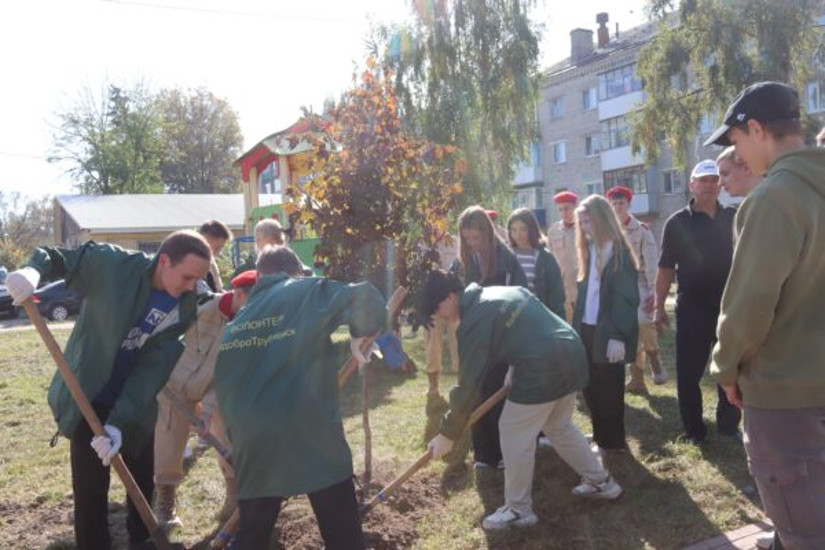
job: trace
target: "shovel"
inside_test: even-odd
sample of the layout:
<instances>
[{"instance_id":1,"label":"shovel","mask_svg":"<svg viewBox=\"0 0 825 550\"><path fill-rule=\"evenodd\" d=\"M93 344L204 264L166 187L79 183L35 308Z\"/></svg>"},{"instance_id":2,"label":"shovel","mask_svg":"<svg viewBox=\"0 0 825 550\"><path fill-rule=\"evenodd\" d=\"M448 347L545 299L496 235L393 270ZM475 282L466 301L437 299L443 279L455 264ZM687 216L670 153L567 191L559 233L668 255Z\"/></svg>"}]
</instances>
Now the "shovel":
<instances>
[{"instance_id":1,"label":"shovel","mask_svg":"<svg viewBox=\"0 0 825 550\"><path fill-rule=\"evenodd\" d=\"M85 419L94 435L107 436L97 415L85 395L75 375L69 366L58 343L42 318L33 301L29 298L24 301L22 305L55 361L62 377ZM136 507L156 546L160 550L185 549L180 543L171 544L156 519L151 509L119 453L111 461L111 465L115 470L125 487L128 495Z\"/></svg>"},{"instance_id":2,"label":"shovel","mask_svg":"<svg viewBox=\"0 0 825 550\"><path fill-rule=\"evenodd\" d=\"M428 451L383 489L358 510L363 518L374 506L380 502L385 502L388 496L395 492L401 484L405 482L428 463L430 462L431 456L429 450ZM468 429L474 424L492 408L506 396L509 390L509 386L503 386L480 405L471 413L464 430Z\"/></svg>"},{"instance_id":3,"label":"shovel","mask_svg":"<svg viewBox=\"0 0 825 550\"><path fill-rule=\"evenodd\" d=\"M177 411L187 419L193 427L199 430L199 432L203 432L204 424L202 420L190 410L185 400L176 392L167 386L163 388L162 392L170 401ZM232 465L231 450L222 444L211 431L206 431L202 438L209 443L230 466Z\"/></svg>"}]
</instances>

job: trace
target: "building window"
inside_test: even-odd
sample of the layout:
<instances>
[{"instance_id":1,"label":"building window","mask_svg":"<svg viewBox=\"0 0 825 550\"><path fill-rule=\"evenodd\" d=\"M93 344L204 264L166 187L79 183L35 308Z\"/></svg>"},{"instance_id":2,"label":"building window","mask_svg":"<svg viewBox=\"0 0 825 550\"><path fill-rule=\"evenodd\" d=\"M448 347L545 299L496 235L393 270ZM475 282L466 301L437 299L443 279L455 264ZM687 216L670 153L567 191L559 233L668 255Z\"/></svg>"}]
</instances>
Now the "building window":
<instances>
[{"instance_id":1,"label":"building window","mask_svg":"<svg viewBox=\"0 0 825 550\"><path fill-rule=\"evenodd\" d=\"M537 140L531 143L530 153L533 167L537 168L541 167L541 145Z\"/></svg>"},{"instance_id":2,"label":"building window","mask_svg":"<svg viewBox=\"0 0 825 550\"><path fill-rule=\"evenodd\" d=\"M708 135L712 133L718 126L719 118L718 112L703 112L700 117L699 124L699 130L700 135Z\"/></svg>"},{"instance_id":3,"label":"building window","mask_svg":"<svg viewBox=\"0 0 825 550\"><path fill-rule=\"evenodd\" d=\"M138 241L137 246L138 250L147 254L155 254L158 250L160 248L161 242L156 242Z\"/></svg>"},{"instance_id":4,"label":"building window","mask_svg":"<svg viewBox=\"0 0 825 550\"><path fill-rule=\"evenodd\" d=\"M587 195L600 194L603 192L603 182L592 182L585 185Z\"/></svg>"},{"instance_id":5,"label":"building window","mask_svg":"<svg viewBox=\"0 0 825 550\"><path fill-rule=\"evenodd\" d=\"M582 92L583 111L587 111L592 110L596 108L598 99L596 87L592 87Z\"/></svg>"},{"instance_id":6,"label":"building window","mask_svg":"<svg viewBox=\"0 0 825 550\"><path fill-rule=\"evenodd\" d=\"M667 170L662 172L662 191L666 194L683 194L685 190L684 174L678 170Z\"/></svg>"},{"instance_id":7,"label":"building window","mask_svg":"<svg viewBox=\"0 0 825 550\"><path fill-rule=\"evenodd\" d=\"M807 103L807 109L809 113L816 113L825 110L825 101L823 101L822 92L824 87L820 81L814 81L808 83L806 87Z\"/></svg>"},{"instance_id":8,"label":"building window","mask_svg":"<svg viewBox=\"0 0 825 550\"><path fill-rule=\"evenodd\" d=\"M559 141L557 142L551 143L552 155L553 164L559 164L566 163L566 141Z\"/></svg>"},{"instance_id":9,"label":"building window","mask_svg":"<svg viewBox=\"0 0 825 550\"><path fill-rule=\"evenodd\" d=\"M633 167L604 172L604 188L609 189L615 186L624 186L629 188L636 194L644 194L648 192L646 173L642 165Z\"/></svg>"},{"instance_id":10,"label":"building window","mask_svg":"<svg viewBox=\"0 0 825 550\"><path fill-rule=\"evenodd\" d=\"M586 136L585 137L585 153L587 157L598 155L601 150L601 134L591 134Z\"/></svg>"},{"instance_id":11,"label":"building window","mask_svg":"<svg viewBox=\"0 0 825 550\"><path fill-rule=\"evenodd\" d=\"M610 99L633 92L642 90L642 83L636 76L635 70L636 64L630 64L598 75L599 85L598 100L602 101Z\"/></svg>"},{"instance_id":12,"label":"building window","mask_svg":"<svg viewBox=\"0 0 825 550\"><path fill-rule=\"evenodd\" d=\"M550 106L550 116L551 120L558 120L564 117L562 97L557 97L549 100Z\"/></svg>"},{"instance_id":13,"label":"building window","mask_svg":"<svg viewBox=\"0 0 825 550\"><path fill-rule=\"evenodd\" d=\"M600 144L601 150L605 150L630 145L630 138L626 115L621 116L605 120L601 122L601 140Z\"/></svg>"},{"instance_id":14,"label":"building window","mask_svg":"<svg viewBox=\"0 0 825 550\"><path fill-rule=\"evenodd\" d=\"M537 187L534 189L535 195L535 199L534 203L536 209L540 209L544 208L544 200L543 187Z\"/></svg>"}]
</instances>

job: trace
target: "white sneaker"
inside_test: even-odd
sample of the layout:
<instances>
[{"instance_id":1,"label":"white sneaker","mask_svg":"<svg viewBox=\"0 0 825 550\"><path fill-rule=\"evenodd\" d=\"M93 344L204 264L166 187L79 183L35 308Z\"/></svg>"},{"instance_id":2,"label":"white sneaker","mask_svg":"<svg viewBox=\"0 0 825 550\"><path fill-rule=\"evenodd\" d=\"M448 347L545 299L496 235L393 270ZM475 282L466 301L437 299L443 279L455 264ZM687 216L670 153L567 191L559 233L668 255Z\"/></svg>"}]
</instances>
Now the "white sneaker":
<instances>
[{"instance_id":1,"label":"white sneaker","mask_svg":"<svg viewBox=\"0 0 825 550\"><path fill-rule=\"evenodd\" d=\"M653 380L655 385L661 385L665 384L668 380L668 376L667 371L663 370L659 373L653 375Z\"/></svg>"},{"instance_id":2,"label":"white sneaker","mask_svg":"<svg viewBox=\"0 0 825 550\"><path fill-rule=\"evenodd\" d=\"M548 438L544 436L538 438L538 446L542 448L551 448L552 444Z\"/></svg>"},{"instance_id":3,"label":"white sneaker","mask_svg":"<svg viewBox=\"0 0 825 550\"><path fill-rule=\"evenodd\" d=\"M573 488L572 493L575 496L611 500L617 499L623 492L622 487L612 479L609 475L605 480L599 483L594 483L583 478L581 484Z\"/></svg>"},{"instance_id":4,"label":"white sneaker","mask_svg":"<svg viewBox=\"0 0 825 550\"><path fill-rule=\"evenodd\" d=\"M520 527L526 527L534 525L538 522L538 517L530 510L522 512L518 512L514 510L508 505L504 505L483 520L482 527L489 530L498 530L505 529L511 526Z\"/></svg>"},{"instance_id":5,"label":"white sneaker","mask_svg":"<svg viewBox=\"0 0 825 550\"><path fill-rule=\"evenodd\" d=\"M770 550L774 544L775 533L770 533L765 535L757 537L756 542L756 548L764 550Z\"/></svg>"}]
</instances>

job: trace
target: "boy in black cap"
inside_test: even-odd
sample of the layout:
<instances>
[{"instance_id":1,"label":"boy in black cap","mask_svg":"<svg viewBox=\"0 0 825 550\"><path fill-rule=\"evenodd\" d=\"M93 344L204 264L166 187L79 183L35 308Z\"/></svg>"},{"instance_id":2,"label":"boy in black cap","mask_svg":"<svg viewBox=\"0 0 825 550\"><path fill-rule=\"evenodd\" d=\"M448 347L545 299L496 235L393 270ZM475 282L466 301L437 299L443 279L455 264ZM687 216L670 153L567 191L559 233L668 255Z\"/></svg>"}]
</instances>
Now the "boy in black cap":
<instances>
[{"instance_id":1,"label":"boy in black cap","mask_svg":"<svg viewBox=\"0 0 825 550\"><path fill-rule=\"evenodd\" d=\"M745 443L750 469L756 479L766 512L778 531L774 548L805 549L825 549L825 369L821 360L825 353L825 311L822 307L825 295L825 150L805 147L801 129L798 96L793 88L778 82L761 82L744 89L728 109L723 124L704 144L735 145L736 153L754 173L765 176L739 208L735 223L738 236L730 275L725 289L712 369L731 402L745 408Z\"/></svg>"}]
</instances>

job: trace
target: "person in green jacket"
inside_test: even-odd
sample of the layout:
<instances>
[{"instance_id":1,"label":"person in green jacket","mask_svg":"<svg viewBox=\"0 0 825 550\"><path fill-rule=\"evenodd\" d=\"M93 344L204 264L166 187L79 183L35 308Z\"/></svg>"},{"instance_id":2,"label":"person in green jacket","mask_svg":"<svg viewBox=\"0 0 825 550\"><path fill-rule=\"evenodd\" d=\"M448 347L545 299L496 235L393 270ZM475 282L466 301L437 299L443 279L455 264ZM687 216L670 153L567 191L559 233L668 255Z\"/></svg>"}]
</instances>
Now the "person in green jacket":
<instances>
[{"instance_id":1,"label":"person in green jacket","mask_svg":"<svg viewBox=\"0 0 825 550\"><path fill-rule=\"evenodd\" d=\"M777 530L773 548L806 549L825 549L825 338L825 253L825 150L806 147L798 93L789 85L777 82L758 82L743 90L727 109L723 124L704 144L733 146L753 174L765 175L743 202L735 217L736 240L731 269L723 295L711 370L732 404L744 409L744 442L749 468L757 483L764 508Z\"/></svg>"},{"instance_id":2,"label":"person in green jacket","mask_svg":"<svg viewBox=\"0 0 825 550\"><path fill-rule=\"evenodd\" d=\"M41 278L64 278L68 288L84 294L85 302L64 350L66 359L104 426L107 436L94 436L59 373L55 374L48 393L48 400L60 433L71 440L70 450L74 501L74 526L77 549L109 549L108 511L109 463L122 447L124 459L147 500L151 502L153 490L153 434L157 413L156 396L165 384L183 349L180 338L196 317L195 284L208 273L212 258L210 248L201 235L191 231L171 233L163 242L154 258L107 244L87 243L74 250L55 247L42 247L34 251L26 267L9 275L8 288L17 304L30 297ZM129 499L127 525L130 542L136 545L147 542L149 535L133 503Z\"/></svg>"},{"instance_id":3,"label":"person in green jacket","mask_svg":"<svg viewBox=\"0 0 825 550\"><path fill-rule=\"evenodd\" d=\"M301 275L301 262L288 247L265 247L257 261L258 279L244 307L226 329L215 371L214 387L232 445L239 496L240 524L237 536L238 549L255 550L266 547L283 500L291 495L308 494L327 549L364 548L364 543L353 483L352 456L344 435L338 392L337 369L341 362L329 336L341 325L348 325L352 338L351 347L360 364L366 362L359 350L362 339L379 334L386 321L385 300L371 283L349 284L322 278L292 278Z\"/></svg>"},{"instance_id":4,"label":"person in green jacket","mask_svg":"<svg viewBox=\"0 0 825 550\"><path fill-rule=\"evenodd\" d=\"M624 234L615 213L606 199L598 195L592 195L581 202L576 212L579 277L578 295L573 318L573 326L581 337L587 351L590 381L582 392L590 411L593 430L593 441L599 450L626 450L624 415L625 365L635 359L638 343L638 320L637 311L640 302L638 286L638 263Z\"/></svg>"},{"instance_id":5,"label":"person in green jacket","mask_svg":"<svg viewBox=\"0 0 825 550\"><path fill-rule=\"evenodd\" d=\"M471 206L464 210L458 220L460 242L459 255L454 270L461 274L465 284L476 283L482 286L517 286L528 287L527 279L514 254L505 241L497 234L494 225L487 212L481 206ZM472 428L472 441L476 468L503 468L498 429L498 421L504 404L499 404L482 417ZM509 366L505 363L501 363L488 370L479 399L479 403L497 391L502 385Z\"/></svg>"},{"instance_id":6,"label":"person in green jacket","mask_svg":"<svg viewBox=\"0 0 825 550\"><path fill-rule=\"evenodd\" d=\"M458 383L450 392L450 411L445 415L439 433L428 445L432 458L437 459L450 452L463 430L481 391L488 370L501 362L512 365L505 384L511 386L499 423L505 470L505 504L482 521L484 529L501 529L511 526L523 527L535 524L539 520L532 509L531 495L537 436L542 429L561 458L582 476L582 483L573 489L573 495L604 499L616 499L623 490L612 478L589 447L586 439L572 422L577 392L588 383L587 360L582 342L569 325L543 305L534 295L524 288L494 286L485 288L473 283L465 288L456 275L436 270L430 273L419 304L419 314L423 320L434 317L459 322L458 335L460 365Z\"/></svg>"},{"instance_id":7,"label":"person in green jacket","mask_svg":"<svg viewBox=\"0 0 825 550\"><path fill-rule=\"evenodd\" d=\"M543 245L544 239L534 214L528 208L520 208L513 211L508 219L507 228L509 243L527 279L528 289L536 295L546 307L563 319L565 318L565 298L564 287L560 268L555 258Z\"/></svg>"}]
</instances>

